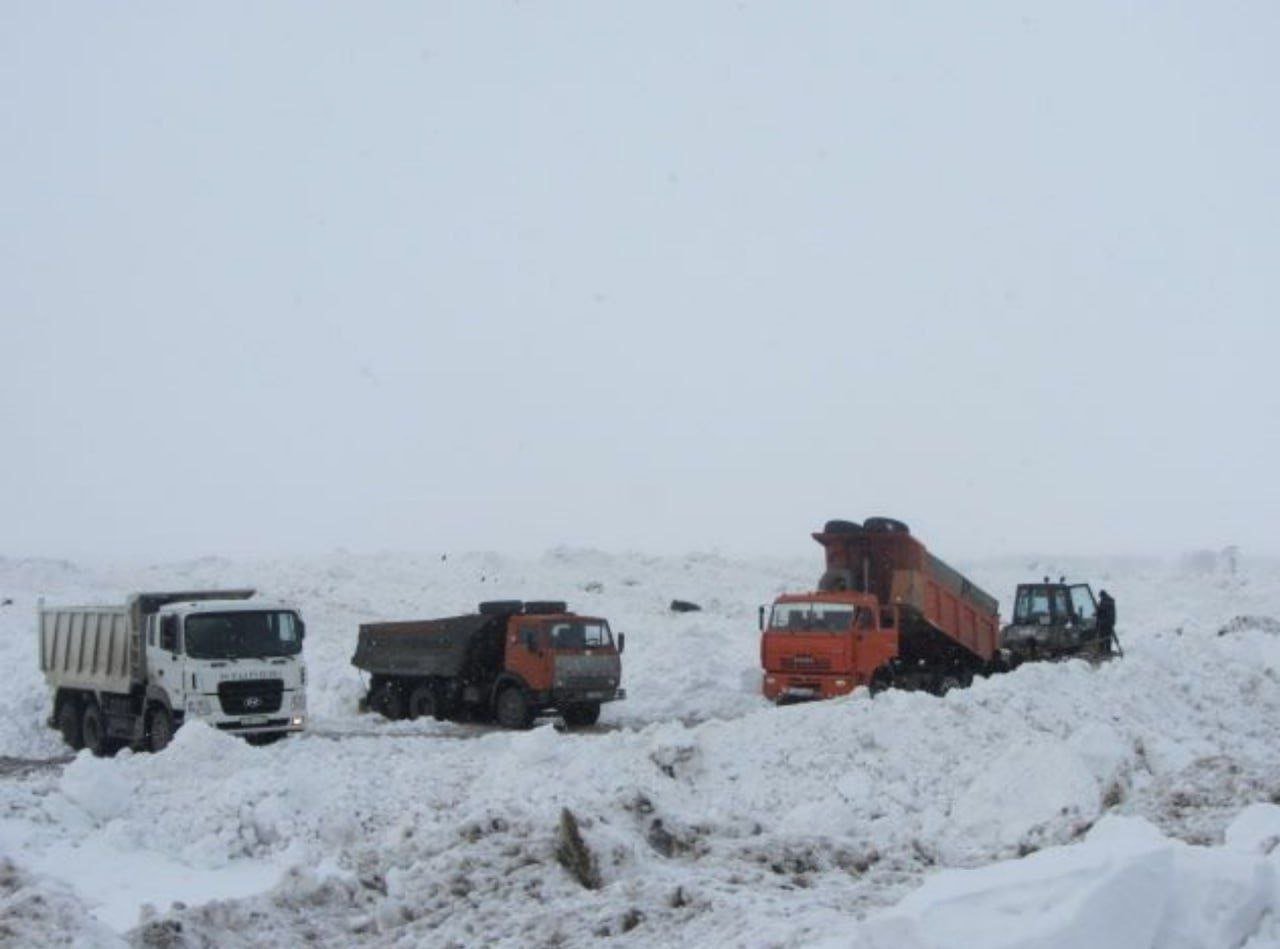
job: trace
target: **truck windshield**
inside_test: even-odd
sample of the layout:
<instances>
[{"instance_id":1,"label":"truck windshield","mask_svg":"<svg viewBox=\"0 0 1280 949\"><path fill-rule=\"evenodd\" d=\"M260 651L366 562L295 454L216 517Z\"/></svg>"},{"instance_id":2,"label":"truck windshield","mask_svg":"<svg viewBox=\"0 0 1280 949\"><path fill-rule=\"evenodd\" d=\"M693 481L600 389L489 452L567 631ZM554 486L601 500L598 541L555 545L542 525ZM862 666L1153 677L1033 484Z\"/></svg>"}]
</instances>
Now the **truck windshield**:
<instances>
[{"instance_id":1,"label":"truck windshield","mask_svg":"<svg viewBox=\"0 0 1280 949\"><path fill-rule=\"evenodd\" d=\"M551 625L551 638L554 648L574 649L606 647L612 644L611 634L607 623L599 621L577 621L573 622L558 622Z\"/></svg>"},{"instance_id":2,"label":"truck windshield","mask_svg":"<svg viewBox=\"0 0 1280 949\"><path fill-rule=\"evenodd\" d=\"M848 604L809 602L776 603L773 608L770 624L771 629L778 631L805 632L844 632L851 628L856 608Z\"/></svg>"},{"instance_id":3,"label":"truck windshield","mask_svg":"<svg viewBox=\"0 0 1280 949\"><path fill-rule=\"evenodd\" d=\"M302 647L298 619L294 613L285 611L236 611L224 613L205 613L188 616L185 625L185 643L187 655L200 659L274 657L296 655Z\"/></svg>"}]
</instances>

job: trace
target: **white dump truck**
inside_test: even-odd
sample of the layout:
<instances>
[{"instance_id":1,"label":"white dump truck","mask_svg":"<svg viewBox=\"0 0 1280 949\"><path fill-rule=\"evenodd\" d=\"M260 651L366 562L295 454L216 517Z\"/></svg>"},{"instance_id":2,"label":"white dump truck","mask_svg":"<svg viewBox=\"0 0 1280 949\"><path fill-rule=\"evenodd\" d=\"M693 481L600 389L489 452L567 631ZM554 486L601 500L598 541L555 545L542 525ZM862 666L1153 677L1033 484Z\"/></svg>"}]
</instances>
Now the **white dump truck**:
<instances>
[{"instance_id":1,"label":"white dump truck","mask_svg":"<svg viewBox=\"0 0 1280 949\"><path fill-rule=\"evenodd\" d=\"M109 754L126 745L156 751L163 749L184 721L198 718L219 729L255 740L266 740L305 728L305 671L301 650L306 629L296 608L253 599L253 589L135 593L122 605L54 607L39 603L40 665L51 691L52 707L49 722L73 749L87 747L97 755Z\"/></svg>"}]
</instances>

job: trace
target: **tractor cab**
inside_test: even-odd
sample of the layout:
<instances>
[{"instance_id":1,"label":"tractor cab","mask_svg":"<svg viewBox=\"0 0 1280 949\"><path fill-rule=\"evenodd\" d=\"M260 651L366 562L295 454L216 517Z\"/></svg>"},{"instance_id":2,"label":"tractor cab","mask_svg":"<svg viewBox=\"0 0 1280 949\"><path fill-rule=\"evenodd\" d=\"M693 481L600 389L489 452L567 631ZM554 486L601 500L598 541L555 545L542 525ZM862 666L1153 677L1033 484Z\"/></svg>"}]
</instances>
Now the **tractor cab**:
<instances>
[{"instance_id":1,"label":"tractor cab","mask_svg":"<svg viewBox=\"0 0 1280 949\"><path fill-rule=\"evenodd\" d=\"M1110 657L1110 642L1104 643L1099 638L1097 618L1097 602L1089 583L1069 583L1062 577L1056 583L1045 577L1041 582L1020 584L1016 590L1013 621L1001 631L1001 648L1012 665L1031 660L1065 658L1075 656L1106 658Z\"/></svg>"}]
</instances>

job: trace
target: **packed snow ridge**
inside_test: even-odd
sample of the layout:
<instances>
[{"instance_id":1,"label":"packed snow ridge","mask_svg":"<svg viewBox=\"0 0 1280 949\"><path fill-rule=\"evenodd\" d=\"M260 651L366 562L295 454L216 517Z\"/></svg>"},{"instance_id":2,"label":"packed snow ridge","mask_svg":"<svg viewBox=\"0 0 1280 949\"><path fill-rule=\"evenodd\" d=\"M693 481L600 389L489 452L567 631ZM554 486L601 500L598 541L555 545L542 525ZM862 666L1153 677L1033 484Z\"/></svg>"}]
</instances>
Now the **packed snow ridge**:
<instances>
[{"instance_id":1,"label":"packed snow ridge","mask_svg":"<svg viewBox=\"0 0 1280 949\"><path fill-rule=\"evenodd\" d=\"M530 560L493 554L348 556L262 562L207 560L143 567L0 559L0 657L8 671L0 729L0 943L100 945L553 945L932 946L1256 947L1280 945L1280 689L1280 564L1262 562L1009 560L956 565L1006 602L1017 582L1059 573L1104 586L1117 597L1125 660L1095 667L1079 661L1027 666L942 697L900 691L776 709L759 697L757 607L781 591L811 588L819 561L734 560L711 554L671 558L560 549ZM195 723L161 753L71 757L44 723L50 708L36 660L35 602L115 602L136 589L245 586L296 604L308 621L309 733L260 748ZM496 598L562 599L626 632L625 701L607 706L598 727L564 733L545 723L525 733L455 723L389 722L356 711L363 684L349 662L359 622L457 614ZM579 831L589 887L565 860L565 811ZM672 598L700 602L701 613L671 613Z\"/></svg>"}]
</instances>

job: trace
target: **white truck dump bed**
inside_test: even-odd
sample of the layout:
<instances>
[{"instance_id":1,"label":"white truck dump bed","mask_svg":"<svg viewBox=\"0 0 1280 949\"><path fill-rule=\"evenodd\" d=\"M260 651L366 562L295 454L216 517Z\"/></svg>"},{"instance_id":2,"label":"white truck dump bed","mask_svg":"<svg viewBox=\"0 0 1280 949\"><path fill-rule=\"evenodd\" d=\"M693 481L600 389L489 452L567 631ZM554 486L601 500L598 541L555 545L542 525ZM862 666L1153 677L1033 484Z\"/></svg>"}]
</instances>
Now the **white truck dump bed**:
<instances>
[{"instance_id":1,"label":"white truck dump bed","mask_svg":"<svg viewBox=\"0 0 1280 949\"><path fill-rule=\"evenodd\" d=\"M49 685L56 688L64 686L128 694L132 685L143 680L141 637L136 635L128 607L88 606L40 609L40 666Z\"/></svg>"}]
</instances>

